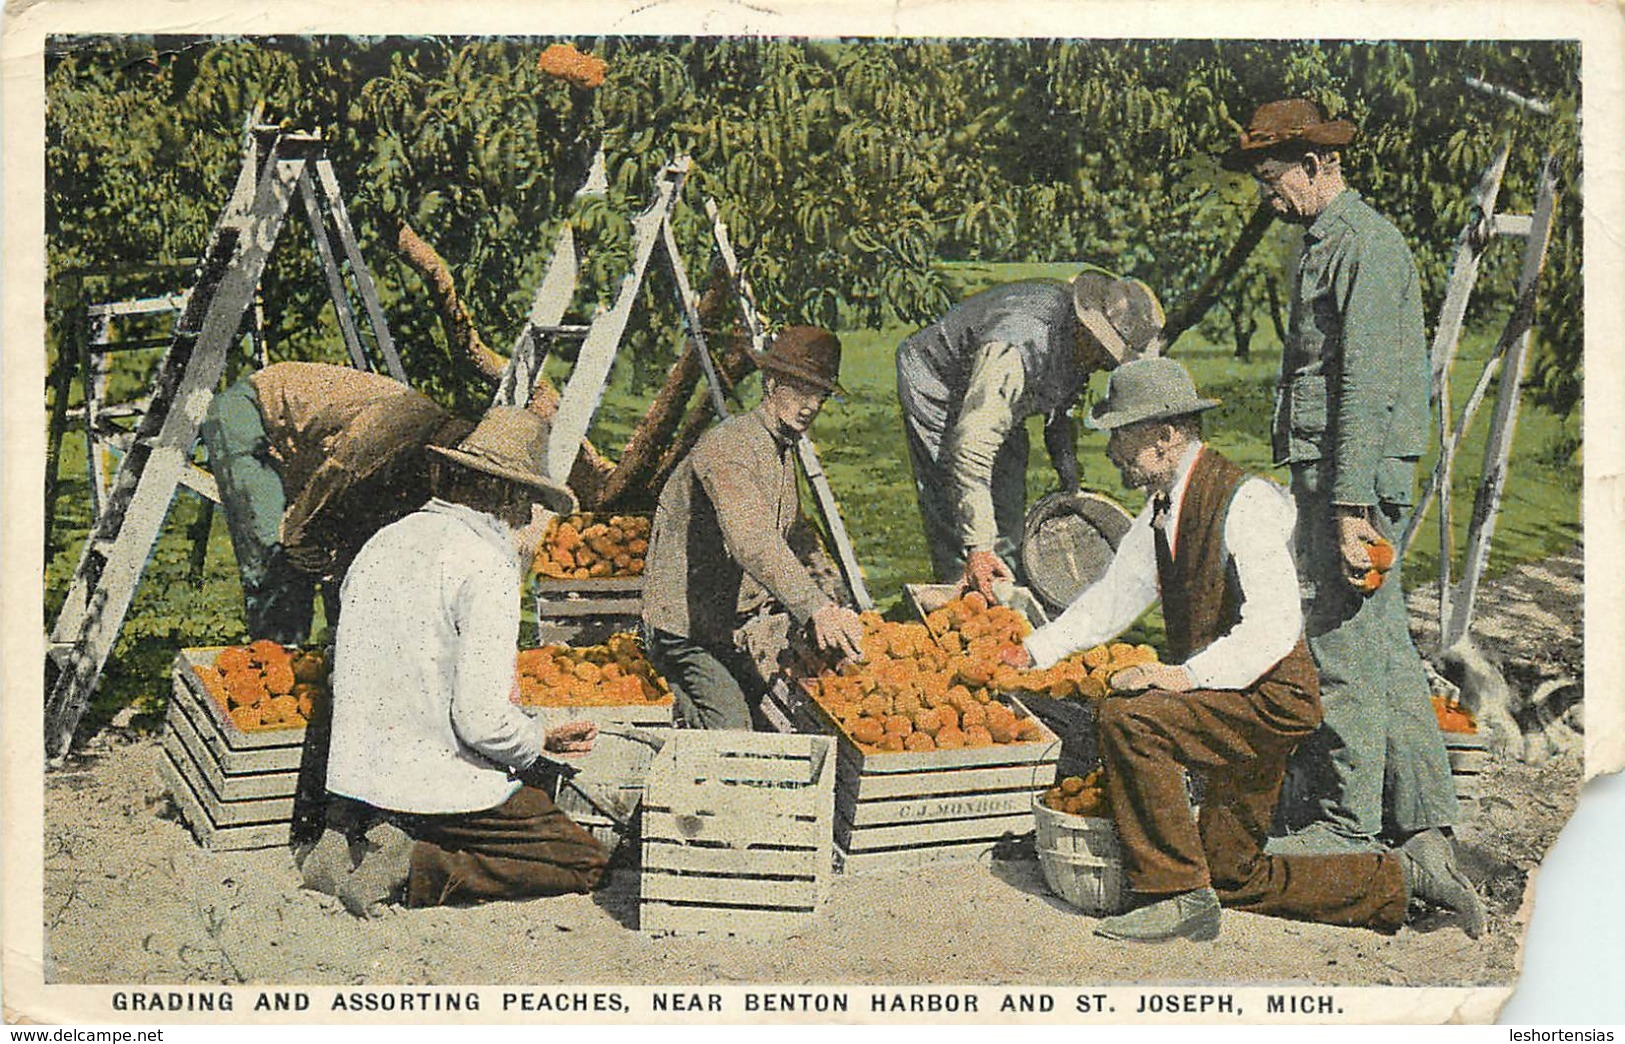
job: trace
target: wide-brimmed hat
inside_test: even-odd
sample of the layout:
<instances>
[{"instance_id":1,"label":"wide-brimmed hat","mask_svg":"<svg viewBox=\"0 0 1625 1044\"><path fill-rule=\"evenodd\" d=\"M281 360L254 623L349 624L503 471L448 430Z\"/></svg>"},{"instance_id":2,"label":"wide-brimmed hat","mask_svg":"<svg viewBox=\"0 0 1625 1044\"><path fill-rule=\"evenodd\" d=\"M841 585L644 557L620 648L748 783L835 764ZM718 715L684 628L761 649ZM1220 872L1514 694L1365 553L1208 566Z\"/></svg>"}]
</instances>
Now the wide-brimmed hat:
<instances>
[{"instance_id":1,"label":"wide-brimmed hat","mask_svg":"<svg viewBox=\"0 0 1625 1044\"><path fill-rule=\"evenodd\" d=\"M1116 277L1099 271L1086 270L1072 279L1074 308L1079 320L1109 357L1114 366L1152 351L1165 323L1163 308L1151 288L1137 279Z\"/></svg>"},{"instance_id":2,"label":"wide-brimmed hat","mask_svg":"<svg viewBox=\"0 0 1625 1044\"><path fill-rule=\"evenodd\" d=\"M845 392L838 382L842 348L836 335L821 328L809 326L790 326L779 332L764 352L754 356L755 363L761 370L794 378L833 394L844 396Z\"/></svg>"},{"instance_id":3,"label":"wide-brimmed hat","mask_svg":"<svg viewBox=\"0 0 1625 1044\"><path fill-rule=\"evenodd\" d=\"M574 493L545 475L551 421L532 411L517 407L493 407L466 437L453 448L431 445L428 450L465 467L530 487L538 492L538 500L550 510L560 513L574 512L578 505Z\"/></svg>"},{"instance_id":4,"label":"wide-brimmed hat","mask_svg":"<svg viewBox=\"0 0 1625 1044\"><path fill-rule=\"evenodd\" d=\"M1287 99L1265 103L1257 108L1235 147L1221 158L1222 165L1228 170L1244 170L1252 164L1273 154L1309 145L1318 146L1341 146L1349 144L1357 133L1356 125L1346 120L1325 120L1318 106L1308 99Z\"/></svg>"},{"instance_id":5,"label":"wide-brimmed hat","mask_svg":"<svg viewBox=\"0 0 1625 1044\"><path fill-rule=\"evenodd\" d=\"M1163 357L1150 357L1126 362L1110 373L1106 396L1094 405L1086 422L1093 429L1107 431L1144 421L1163 420L1201 412L1219 405L1219 401L1199 396L1190 374L1179 362Z\"/></svg>"}]
</instances>

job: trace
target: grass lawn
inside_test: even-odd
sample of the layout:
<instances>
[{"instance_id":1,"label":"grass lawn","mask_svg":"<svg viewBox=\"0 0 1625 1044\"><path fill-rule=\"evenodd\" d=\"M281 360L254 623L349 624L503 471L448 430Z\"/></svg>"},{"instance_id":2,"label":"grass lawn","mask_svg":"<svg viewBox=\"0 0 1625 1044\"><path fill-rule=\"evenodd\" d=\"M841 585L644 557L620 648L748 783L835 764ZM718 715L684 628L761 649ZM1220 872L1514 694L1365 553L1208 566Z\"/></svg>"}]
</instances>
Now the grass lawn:
<instances>
[{"instance_id":1,"label":"grass lawn","mask_svg":"<svg viewBox=\"0 0 1625 1044\"><path fill-rule=\"evenodd\" d=\"M915 502L894 385L893 352L912 326L840 331L845 349L842 380L851 395L823 411L812 431L873 594L883 608L895 608L904 582L929 579L929 564ZM229 540L220 519L213 527L199 584L188 579L189 525L201 509L197 497L182 491L156 549L86 725L93 726L132 701L161 709L169 664L177 647L235 642L243 638L240 594ZM1580 418L1563 421L1524 401L1491 564L1491 573L1565 549L1580 537L1581 463L1573 451ZM1255 340L1251 360L1237 361L1226 346L1204 345L1193 331L1179 342L1173 355L1189 366L1203 393L1223 400L1207 422L1210 442L1245 467L1285 478L1269 467L1268 419L1280 348L1261 336ZM56 530L61 548L46 565L46 612L50 620L63 597L89 521L82 436L72 431L64 441ZM1460 456L1454 485L1456 548L1463 549L1492 404L1487 402ZM601 446L620 446L646 406L648 393L632 394L618 366L593 433ZM1039 276L1065 278L1076 265L961 265L944 266L959 297L1001 281ZM1123 488L1104 456L1104 436L1079 425L1079 456L1085 484L1137 511L1142 497ZM1477 331L1466 337L1452 379L1454 402L1463 403L1494 343L1494 332ZM1430 519L1410 553L1406 579L1412 587L1437 576L1437 531ZM1056 482L1042 445L1038 418L1032 418L1028 490L1034 500ZM1104 394L1104 376L1097 376L1090 394ZM135 375L118 375L131 389L141 384ZM746 403L755 401L754 380L746 385ZM1158 627L1153 619L1142 633L1153 638Z\"/></svg>"}]
</instances>

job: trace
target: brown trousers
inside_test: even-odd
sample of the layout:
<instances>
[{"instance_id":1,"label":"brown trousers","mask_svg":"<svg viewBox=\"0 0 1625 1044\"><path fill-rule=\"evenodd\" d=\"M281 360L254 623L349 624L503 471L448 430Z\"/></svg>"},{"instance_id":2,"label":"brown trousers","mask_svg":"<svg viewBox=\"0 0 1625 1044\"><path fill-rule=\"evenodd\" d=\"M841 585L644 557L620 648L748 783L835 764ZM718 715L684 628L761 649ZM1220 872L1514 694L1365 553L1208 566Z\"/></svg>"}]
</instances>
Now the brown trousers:
<instances>
[{"instance_id":1,"label":"brown trousers","mask_svg":"<svg viewBox=\"0 0 1625 1044\"><path fill-rule=\"evenodd\" d=\"M602 845L557 807L545 791L525 784L501 805L488 810L458 814L397 817L400 824L413 838L407 906L422 907L483 900L515 899L591 891L601 880L608 857Z\"/></svg>"},{"instance_id":2,"label":"brown trousers","mask_svg":"<svg viewBox=\"0 0 1625 1044\"><path fill-rule=\"evenodd\" d=\"M1288 686L1266 682L1261 691L1196 690L1180 693L1152 690L1138 696L1109 698L1099 703L1099 742L1107 770L1107 786L1132 890L1146 895L1166 895L1212 885L1223 905L1251 912L1335 924L1391 929L1403 923L1407 901L1401 865L1395 853L1276 857L1263 851L1290 752L1320 719L1315 699ZM1205 786L1199 821L1191 817L1182 767L1203 777Z\"/></svg>"}]
</instances>

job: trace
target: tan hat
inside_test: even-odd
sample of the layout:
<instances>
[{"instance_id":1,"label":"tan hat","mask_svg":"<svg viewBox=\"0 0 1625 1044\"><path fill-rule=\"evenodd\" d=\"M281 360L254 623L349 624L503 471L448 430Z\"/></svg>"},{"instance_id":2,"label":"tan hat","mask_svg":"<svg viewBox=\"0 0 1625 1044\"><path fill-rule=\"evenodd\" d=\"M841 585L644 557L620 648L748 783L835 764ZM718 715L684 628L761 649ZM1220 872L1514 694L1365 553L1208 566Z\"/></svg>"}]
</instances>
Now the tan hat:
<instances>
[{"instance_id":1,"label":"tan hat","mask_svg":"<svg viewBox=\"0 0 1625 1044\"><path fill-rule=\"evenodd\" d=\"M1162 306L1149 286L1137 279L1115 277L1097 270L1085 270L1072 279L1075 312L1079 320L1116 365L1151 352L1166 322Z\"/></svg>"},{"instance_id":2,"label":"tan hat","mask_svg":"<svg viewBox=\"0 0 1625 1044\"><path fill-rule=\"evenodd\" d=\"M813 326L790 326L778 333L765 352L755 356L754 360L759 369L797 379L831 393L844 396L845 392L838 383L842 349L839 339L829 331Z\"/></svg>"},{"instance_id":3,"label":"tan hat","mask_svg":"<svg viewBox=\"0 0 1625 1044\"><path fill-rule=\"evenodd\" d=\"M1253 163L1276 152L1303 145L1328 146L1343 146L1351 142L1357 133L1356 125L1346 120L1325 121L1317 105L1306 99L1288 99L1269 102L1259 106L1235 147L1221 158L1221 164L1228 170L1244 170Z\"/></svg>"},{"instance_id":4,"label":"tan hat","mask_svg":"<svg viewBox=\"0 0 1625 1044\"><path fill-rule=\"evenodd\" d=\"M1219 401L1200 397L1188 371L1177 361L1162 357L1151 357L1126 362L1110 373L1106 397L1094 404L1086 423L1092 429L1109 431L1142 421L1163 420L1201 412L1219 405Z\"/></svg>"},{"instance_id":5,"label":"tan hat","mask_svg":"<svg viewBox=\"0 0 1625 1044\"><path fill-rule=\"evenodd\" d=\"M454 448L430 445L429 450L465 467L530 487L540 494L537 499L550 510L560 513L574 512L578 505L573 492L545 476L547 449L551 425L550 421L530 410L516 407L493 407L466 438Z\"/></svg>"}]
</instances>

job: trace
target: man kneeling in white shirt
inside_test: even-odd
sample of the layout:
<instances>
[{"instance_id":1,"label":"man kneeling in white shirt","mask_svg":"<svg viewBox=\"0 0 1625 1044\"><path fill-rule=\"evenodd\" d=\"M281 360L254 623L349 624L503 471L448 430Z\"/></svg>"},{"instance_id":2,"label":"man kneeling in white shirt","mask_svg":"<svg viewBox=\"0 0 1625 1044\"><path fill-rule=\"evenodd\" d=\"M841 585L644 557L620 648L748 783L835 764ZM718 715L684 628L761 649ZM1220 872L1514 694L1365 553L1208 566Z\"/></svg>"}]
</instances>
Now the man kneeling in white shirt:
<instances>
[{"instance_id":1,"label":"man kneeling in white shirt","mask_svg":"<svg viewBox=\"0 0 1625 1044\"><path fill-rule=\"evenodd\" d=\"M1129 667L1111 678L1113 692L1098 707L1098 736L1110 802L1136 907L1099 923L1096 934L1126 940L1215 939L1219 933L1221 904L1250 912L1391 930L1403 924L1411 896L1457 911L1469 936L1482 932L1485 910L1447 845L1440 849L1421 835L1396 852L1282 857L1263 852L1289 754L1322 720L1317 671L1303 640L1297 580L1291 550L1295 511L1289 495L1273 483L1249 475L1201 442L1201 413L1218 402L1199 397L1188 373L1172 359L1152 358L1125 363L1111 374L1107 395L1091 411L1090 427L1111 432L1107 453L1127 484L1152 494L1104 575L1054 621L1006 655L1014 665L1047 667L1070 653L1116 637L1161 597L1170 662ZM1182 767L1205 778L1199 822L1190 815Z\"/></svg>"},{"instance_id":2,"label":"man kneeling in white shirt","mask_svg":"<svg viewBox=\"0 0 1625 1044\"><path fill-rule=\"evenodd\" d=\"M522 575L554 513L575 510L575 497L543 474L549 424L526 409L496 408L453 450L434 447L433 498L418 511L378 532L359 552L343 583L333 677L332 740L327 779L330 827L302 865L306 887L336 895L358 916L375 914L395 900L413 907L589 891L599 882L608 858L602 846L558 809L529 775L556 753L583 753L591 749L597 726L581 721L549 729L513 703Z\"/></svg>"}]
</instances>

